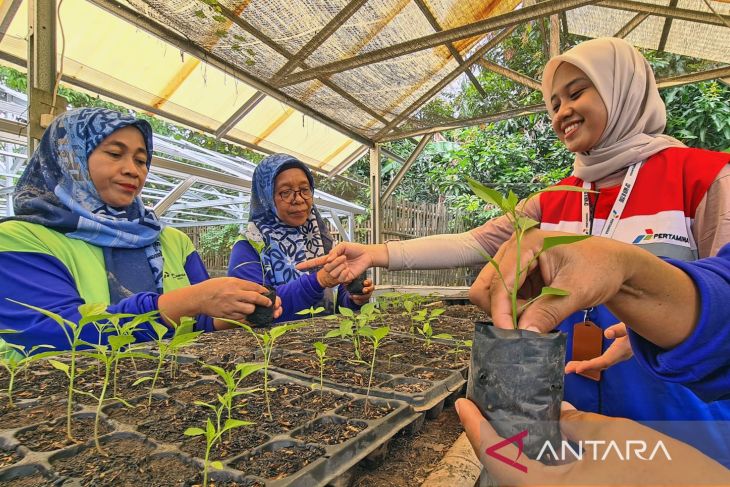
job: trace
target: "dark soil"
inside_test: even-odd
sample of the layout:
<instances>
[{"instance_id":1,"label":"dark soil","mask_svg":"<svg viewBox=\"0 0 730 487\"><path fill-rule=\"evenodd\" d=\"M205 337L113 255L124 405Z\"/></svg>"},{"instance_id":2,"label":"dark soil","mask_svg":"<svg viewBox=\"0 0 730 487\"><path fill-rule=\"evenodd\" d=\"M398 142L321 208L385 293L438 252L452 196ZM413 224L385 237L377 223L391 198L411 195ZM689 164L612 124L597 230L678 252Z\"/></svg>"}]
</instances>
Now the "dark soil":
<instances>
[{"instance_id":1,"label":"dark soil","mask_svg":"<svg viewBox=\"0 0 730 487\"><path fill-rule=\"evenodd\" d=\"M251 427L241 427L230 431L230 436L227 432L222 437L221 442L217 443L211 450L210 457L210 461L221 460L227 459L261 445L270 439L270 436L256 430L254 425ZM180 449L185 452L203 459L205 455L206 441L202 435L197 437L190 437L182 442Z\"/></svg>"},{"instance_id":2,"label":"dark soil","mask_svg":"<svg viewBox=\"0 0 730 487\"><path fill-rule=\"evenodd\" d=\"M64 373L56 370L40 371L33 371L26 373L22 373L17 376L14 383L13 392L13 400L16 401L24 399L49 398L57 396L66 395L68 388L68 380ZM0 389L7 389L8 381L5 375L0 382Z\"/></svg>"},{"instance_id":3,"label":"dark soil","mask_svg":"<svg viewBox=\"0 0 730 487\"><path fill-rule=\"evenodd\" d=\"M258 451L253 452L234 462L232 466L251 475L255 475L268 480L278 480L286 477L315 461L325 453L323 449L314 445L294 445Z\"/></svg>"},{"instance_id":4,"label":"dark soil","mask_svg":"<svg viewBox=\"0 0 730 487\"><path fill-rule=\"evenodd\" d=\"M271 418L269 418L265 402L257 398L236 409L235 418L256 423L256 428L272 435L288 432L304 424L315 417L316 413L308 410L297 407L282 405L275 402L271 403Z\"/></svg>"},{"instance_id":5,"label":"dark soil","mask_svg":"<svg viewBox=\"0 0 730 487\"><path fill-rule=\"evenodd\" d=\"M471 321L490 321L489 317L486 312L485 312L475 305L451 305L446 307L444 314L446 316L465 319Z\"/></svg>"},{"instance_id":6,"label":"dark soil","mask_svg":"<svg viewBox=\"0 0 730 487\"><path fill-rule=\"evenodd\" d=\"M12 429L27 426L41 422L47 422L59 417L64 416L66 412L66 401L44 404L36 402L29 404L16 404L12 407L4 406L0 409L0 426L4 429Z\"/></svg>"},{"instance_id":7,"label":"dark soil","mask_svg":"<svg viewBox=\"0 0 730 487\"><path fill-rule=\"evenodd\" d=\"M389 413L395 409L386 403L369 400L365 411L365 407L364 400L360 399L352 402L336 410L336 414L349 418L362 419L368 419L368 420L381 418L389 414Z\"/></svg>"},{"instance_id":8,"label":"dark soil","mask_svg":"<svg viewBox=\"0 0 730 487\"><path fill-rule=\"evenodd\" d=\"M434 420L426 421L422 430L415 434L400 433L394 437L390 444L386 460L375 468L369 469L363 465L357 467L354 474L355 481L351 487L417 487L421 485L443 457L454 442L463 431L453 407L444 409L443 413Z\"/></svg>"},{"instance_id":9,"label":"dark soil","mask_svg":"<svg viewBox=\"0 0 730 487\"><path fill-rule=\"evenodd\" d=\"M318 390L311 392L304 396L291 401L291 404L296 407L307 408L321 413L338 407L350 401L351 397L345 395L335 394L329 391L321 392Z\"/></svg>"},{"instance_id":10,"label":"dark soil","mask_svg":"<svg viewBox=\"0 0 730 487\"><path fill-rule=\"evenodd\" d=\"M146 419L146 421L139 424L137 430L141 433L149 436L161 442L173 443L179 443L183 441L188 437L183 434L186 429L190 427L204 428L210 411L191 404L182 405L169 400L166 404L168 406L152 412Z\"/></svg>"},{"instance_id":11,"label":"dark soil","mask_svg":"<svg viewBox=\"0 0 730 487\"><path fill-rule=\"evenodd\" d=\"M217 393L225 393L225 387L220 383L207 380L183 387L170 389L167 393L173 398L185 404L193 404L194 401L201 401L209 403L213 402L217 400Z\"/></svg>"},{"instance_id":12,"label":"dark soil","mask_svg":"<svg viewBox=\"0 0 730 487\"><path fill-rule=\"evenodd\" d=\"M134 407L130 408L120 403L114 404L106 407L103 411L109 418L119 422L135 426L139 424L147 421L151 418L159 416L161 411L178 404L174 400L157 396L153 396L152 403L148 406L146 397L130 402Z\"/></svg>"},{"instance_id":13,"label":"dark soil","mask_svg":"<svg viewBox=\"0 0 730 487\"><path fill-rule=\"evenodd\" d=\"M385 390L391 390L402 393L411 394L421 393L432 387L432 383L428 381L405 378L400 378L380 385L379 388Z\"/></svg>"},{"instance_id":14,"label":"dark soil","mask_svg":"<svg viewBox=\"0 0 730 487\"><path fill-rule=\"evenodd\" d=\"M328 445L333 445L342 443L356 436L363 430L367 428L367 424L360 421L349 420L345 421L330 417L323 417L295 432L292 436L296 438L307 442Z\"/></svg>"},{"instance_id":15,"label":"dark soil","mask_svg":"<svg viewBox=\"0 0 730 487\"><path fill-rule=\"evenodd\" d=\"M34 451L44 452L56 450L68 446L84 442L94 437L94 416L74 416L72 419L72 435L76 441L69 440L66 435L66 417L59 418L50 423L41 423L38 425L18 432L15 436L23 445ZM99 426L99 437L114 430L108 421L101 419Z\"/></svg>"},{"instance_id":16,"label":"dark soil","mask_svg":"<svg viewBox=\"0 0 730 487\"><path fill-rule=\"evenodd\" d=\"M8 449L2 448L0 451L0 469L10 465L17 463L22 457L15 449Z\"/></svg>"},{"instance_id":17,"label":"dark soil","mask_svg":"<svg viewBox=\"0 0 730 487\"><path fill-rule=\"evenodd\" d=\"M49 485L53 485L52 481L48 479L41 473L32 473L32 474L19 477L14 479L6 480L0 480L0 487L48 487Z\"/></svg>"},{"instance_id":18,"label":"dark soil","mask_svg":"<svg viewBox=\"0 0 730 487\"><path fill-rule=\"evenodd\" d=\"M453 372L446 370L431 369L421 368L417 368L405 373L404 376L411 377L421 379L429 381L439 381L444 380L452 375Z\"/></svg>"},{"instance_id":19,"label":"dark soil","mask_svg":"<svg viewBox=\"0 0 730 487\"><path fill-rule=\"evenodd\" d=\"M80 450L77 454L69 456L65 453L50 460L52 465L57 472L62 475L81 479L82 485L106 486L125 485L151 485L142 481L139 475L140 466L148 455L155 449L152 445L139 438L134 437L130 438L114 438L102 443L102 447L108 455L101 455L93 445L88 445ZM160 470L159 477L165 476L167 472ZM196 471L190 471L191 476L195 475Z\"/></svg>"}]
</instances>

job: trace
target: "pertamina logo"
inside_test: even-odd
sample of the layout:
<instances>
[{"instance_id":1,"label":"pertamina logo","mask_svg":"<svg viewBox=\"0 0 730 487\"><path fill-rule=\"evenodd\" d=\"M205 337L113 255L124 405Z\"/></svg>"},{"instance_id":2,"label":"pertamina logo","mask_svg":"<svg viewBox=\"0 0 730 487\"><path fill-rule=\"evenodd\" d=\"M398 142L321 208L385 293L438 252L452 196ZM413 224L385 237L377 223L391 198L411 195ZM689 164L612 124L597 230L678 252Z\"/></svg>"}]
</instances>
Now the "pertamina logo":
<instances>
[{"instance_id":1,"label":"pertamina logo","mask_svg":"<svg viewBox=\"0 0 730 487\"><path fill-rule=\"evenodd\" d=\"M639 235L634 239L632 243L635 244L646 241L654 239L655 240L672 240L681 242L685 243L689 243L688 237L682 235L667 233L656 233L651 229L645 229L645 233Z\"/></svg>"}]
</instances>

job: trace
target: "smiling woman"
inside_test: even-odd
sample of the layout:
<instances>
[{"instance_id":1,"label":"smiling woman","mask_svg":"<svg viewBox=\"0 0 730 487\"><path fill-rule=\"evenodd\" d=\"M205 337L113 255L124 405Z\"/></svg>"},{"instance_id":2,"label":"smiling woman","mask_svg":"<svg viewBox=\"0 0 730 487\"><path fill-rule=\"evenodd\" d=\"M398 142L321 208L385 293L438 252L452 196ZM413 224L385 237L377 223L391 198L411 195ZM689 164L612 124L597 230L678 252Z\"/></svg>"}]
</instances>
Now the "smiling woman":
<instances>
[{"instance_id":1,"label":"smiling woman","mask_svg":"<svg viewBox=\"0 0 730 487\"><path fill-rule=\"evenodd\" d=\"M355 309L368 301L373 289L372 283L368 280L362 294L352 295L323 269L309 273L296 270L295 265L305 260L325 255L332 247L332 238L314 204L314 181L310 171L305 164L293 157L285 154L275 154L264 159L254 171L252 186L250 220L244 235L234 244L229 264L228 275L274 287L281 298L284 313L279 320L287 321L305 318L295 313L311 307L324 307L329 313L334 312L334 305Z\"/></svg>"},{"instance_id":2,"label":"smiling woman","mask_svg":"<svg viewBox=\"0 0 730 487\"><path fill-rule=\"evenodd\" d=\"M10 341L26 347L44 344L65 350L69 345L64 330L51 319L18 303L40 307L75 323L80 319L79 306L85 303L103 303L109 313L141 314L158 311L162 320L171 325L185 315L196 319L196 329L207 331L227 327L219 318L242 320L253 311L255 305L272 306L271 301L260 294L264 288L251 282L230 278L209 279L206 269L189 239L179 230L162 227L155 214L144 206L139 196L149 171L152 151L152 130L147 122L111 110L86 108L65 112L51 123L18 183L14 195L15 216L0 222L0 288L5 299L0 300L0 325L23 333L4 335ZM96 327L85 327L80 339L91 343L106 342L109 333L100 337ZM136 337L140 342L157 335L148 322L138 328Z\"/></svg>"}]
</instances>

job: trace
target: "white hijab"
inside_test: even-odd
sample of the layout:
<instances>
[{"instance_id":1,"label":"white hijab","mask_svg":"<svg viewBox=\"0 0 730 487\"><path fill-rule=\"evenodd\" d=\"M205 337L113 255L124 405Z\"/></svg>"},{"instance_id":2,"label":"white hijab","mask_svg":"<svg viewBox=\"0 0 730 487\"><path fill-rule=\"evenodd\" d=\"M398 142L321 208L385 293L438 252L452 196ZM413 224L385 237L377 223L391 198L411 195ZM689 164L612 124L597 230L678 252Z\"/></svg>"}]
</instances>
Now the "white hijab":
<instances>
[{"instance_id":1,"label":"white hijab","mask_svg":"<svg viewBox=\"0 0 730 487\"><path fill-rule=\"evenodd\" d=\"M542 85L543 96L550 116L554 116L550 101L554 75L560 64L567 62L581 69L594 84L607 109L608 117L606 128L596 145L588 152L576 154L573 175L585 181L593 182L642 160L668 147L685 147L681 142L662 133L666 124L665 106L659 94L651 67L643 56L627 42L618 38L599 38L584 42L560 55L553 58L546 64L543 74Z\"/></svg>"}]
</instances>

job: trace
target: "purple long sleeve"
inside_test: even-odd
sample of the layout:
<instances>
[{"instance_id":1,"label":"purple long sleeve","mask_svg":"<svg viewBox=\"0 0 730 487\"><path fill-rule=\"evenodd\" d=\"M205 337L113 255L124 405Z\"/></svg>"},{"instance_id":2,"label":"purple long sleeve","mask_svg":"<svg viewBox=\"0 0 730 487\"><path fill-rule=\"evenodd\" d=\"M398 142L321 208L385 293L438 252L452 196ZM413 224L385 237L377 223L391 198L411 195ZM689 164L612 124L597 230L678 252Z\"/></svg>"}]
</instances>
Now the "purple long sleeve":
<instances>
[{"instance_id":1,"label":"purple long sleeve","mask_svg":"<svg viewBox=\"0 0 730 487\"><path fill-rule=\"evenodd\" d=\"M297 315L296 312L309 308L323 299L324 289L317 280L315 272L301 276L297 279L276 287L277 296L281 298L283 313L275 322L293 321L306 318L307 316ZM249 242L240 239L233 247L229 264L228 276L239 278L262 284L262 276L259 255ZM337 305L356 310L360 308L350 298L345 286L339 285Z\"/></svg>"},{"instance_id":2,"label":"purple long sleeve","mask_svg":"<svg viewBox=\"0 0 730 487\"><path fill-rule=\"evenodd\" d=\"M700 294L701 302L701 311L695 330L684 342L669 350L662 349L642 338L634 332L630 332L631 345L637 359L651 373L662 380L680 383L689 388L703 400L710 401L730 398L730 305L730 244L726 244L717 256L692 262L684 262L672 260L667 261L687 273L693 280Z\"/></svg>"},{"instance_id":3,"label":"purple long sleeve","mask_svg":"<svg viewBox=\"0 0 730 487\"><path fill-rule=\"evenodd\" d=\"M67 349L69 344L63 329L53 320L36 311L15 303L10 300L28 304L51 311L75 323L81 318L77 308L85 301L80 295L73 278L63 263L55 257L47 254L26 252L0 252L0 282L9 284L4 287L0 301L0 328L17 330L23 333L2 335L4 340L28 347L42 344L51 345L60 350ZM145 292L136 294L108 307L107 311L111 313L122 313L141 314L158 309L158 293ZM192 285L209 277L197 253L193 252L186 260L185 269ZM149 324L143 324L135 334L137 341L149 340L156 336ZM99 338L97 328L88 325L82 332L81 339L91 343L97 343ZM213 330L211 318L200 316L195 329L209 331ZM102 335L102 343L106 343L106 335Z\"/></svg>"}]
</instances>

